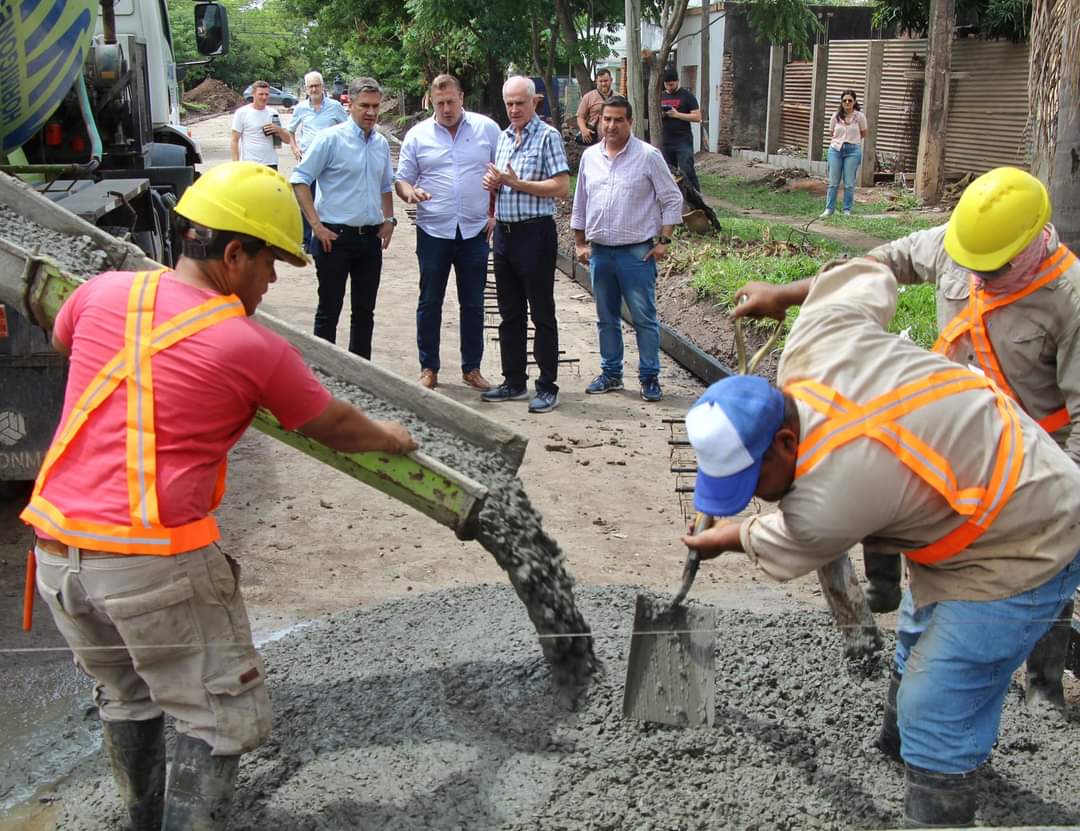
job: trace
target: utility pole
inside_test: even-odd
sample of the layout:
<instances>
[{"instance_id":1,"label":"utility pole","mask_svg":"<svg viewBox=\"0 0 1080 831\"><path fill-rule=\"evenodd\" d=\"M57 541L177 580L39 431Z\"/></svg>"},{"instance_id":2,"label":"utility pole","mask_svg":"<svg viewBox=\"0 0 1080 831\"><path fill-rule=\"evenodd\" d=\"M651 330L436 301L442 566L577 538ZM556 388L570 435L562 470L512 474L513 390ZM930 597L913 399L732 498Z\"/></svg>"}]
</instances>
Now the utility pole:
<instances>
[{"instance_id":1,"label":"utility pole","mask_svg":"<svg viewBox=\"0 0 1080 831\"><path fill-rule=\"evenodd\" d=\"M641 50L641 11L640 0L624 0L627 62L626 78L628 97L634 115L633 132L636 137L643 138L646 115L643 97Z\"/></svg>"},{"instance_id":2,"label":"utility pole","mask_svg":"<svg viewBox=\"0 0 1080 831\"><path fill-rule=\"evenodd\" d=\"M926 205L940 202L943 186L946 136L951 65L951 51L956 19L955 0L931 0L928 53L924 84L924 93L916 176L916 194Z\"/></svg>"},{"instance_id":3,"label":"utility pole","mask_svg":"<svg viewBox=\"0 0 1080 831\"><path fill-rule=\"evenodd\" d=\"M699 102L701 120L700 125L700 150L708 152L710 148L709 131L709 119L711 94L710 67L710 42L711 0L702 0L702 21L700 39L701 55L700 60L699 85L700 89Z\"/></svg>"}]
</instances>

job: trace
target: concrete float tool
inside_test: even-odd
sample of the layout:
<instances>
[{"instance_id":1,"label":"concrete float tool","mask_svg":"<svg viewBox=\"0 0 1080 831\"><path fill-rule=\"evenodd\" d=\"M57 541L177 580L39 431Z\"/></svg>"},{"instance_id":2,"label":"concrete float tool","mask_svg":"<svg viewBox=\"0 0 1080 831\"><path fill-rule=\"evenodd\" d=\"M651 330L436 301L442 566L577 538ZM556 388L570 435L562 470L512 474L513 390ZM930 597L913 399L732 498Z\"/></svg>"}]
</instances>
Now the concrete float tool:
<instances>
[{"instance_id":1,"label":"concrete float tool","mask_svg":"<svg viewBox=\"0 0 1080 831\"><path fill-rule=\"evenodd\" d=\"M678 726L712 726L715 718L715 658L716 622L715 609L708 606L688 606L683 604L700 567L700 553L694 549L688 549L680 588L669 605L658 604L646 595L637 596L623 704L624 717ZM762 347L747 361L741 318L734 323L739 374L752 373L779 340L784 325L780 322ZM715 524L715 517L699 512L695 516L693 531L696 535Z\"/></svg>"},{"instance_id":2,"label":"concrete float tool","mask_svg":"<svg viewBox=\"0 0 1080 831\"><path fill-rule=\"evenodd\" d=\"M299 433L285 430L269 412L259 409L253 427L397 499L452 529L460 539L474 539L480 511L489 492L482 484L454 470L420 450L401 457L375 452L343 454ZM352 384L393 405L416 414L419 418L500 456L509 470L517 471L527 446L527 438L451 399L418 386L378 366L260 311L255 320L289 340L311 366ZM45 328L50 328L60 307L84 279L68 272L45 254L31 251L0 238L0 300ZM134 271L161 268L137 247L112 236L60 206L17 179L0 174L0 205L8 206L33 223L59 233L87 237L106 257L109 269ZM28 414L40 418L46 414Z\"/></svg>"}]
</instances>

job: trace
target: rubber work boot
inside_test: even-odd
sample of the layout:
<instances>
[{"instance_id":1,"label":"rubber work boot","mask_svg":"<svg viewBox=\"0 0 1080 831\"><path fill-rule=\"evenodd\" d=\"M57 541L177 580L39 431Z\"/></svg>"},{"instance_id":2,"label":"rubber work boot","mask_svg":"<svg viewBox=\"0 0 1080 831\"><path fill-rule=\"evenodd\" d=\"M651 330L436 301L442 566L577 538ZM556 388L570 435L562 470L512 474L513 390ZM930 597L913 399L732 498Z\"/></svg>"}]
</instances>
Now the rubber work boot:
<instances>
[{"instance_id":1,"label":"rubber work boot","mask_svg":"<svg viewBox=\"0 0 1080 831\"><path fill-rule=\"evenodd\" d=\"M158 831L161 826L164 800L166 759L164 733L164 716L142 721L102 721L105 748L120 797L127 810L128 820L122 827L125 831Z\"/></svg>"},{"instance_id":2,"label":"rubber work boot","mask_svg":"<svg viewBox=\"0 0 1080 831\"><path fill-rule=\"evenodd\" d=\"M1049 630L1036 644L1027 660L1026 670L1025 701L1031 707L1047 705L1065 715L1066 709L1062 679L1072 634L1071 621L1075 602L1069 601Z\"/></svg>"},{"instance_id":3,"label":"rubber work boot","mask_svg":"<svg viewBox=\"0 0 1080 831\"><path fill-rule=\"evenodd\" d=\"M240 759L239 755L213 756L209 745L202 741L182 734L177 734L176 750L169 778L162 831L219 831L226 828Z\"/></svg>"},{"instance_id":4,"label":"rubber work boot","mask_svg":"<svg viewBox=\"0 0 1080 831\"><path fill-rule=\"evenodd\" d=\"M897 720L897 709L896 704L898 691L902 678L894 666L891 673L890 678L881 728L874 744L883 754L894 761L902 763L901 752L901 740Z\"/></svg>"},{"instance_id":5,"label":"rubber work boot","mask_svg":"<svg viewBox=\"0 0 1080 831\"><path fill-rule=\"evenodd\" d=\"M891 612L899 607L901 599L900 581L901 577L901 558L897 555L876 553L864 550L863 554L865 574L869 584L865 594L868 605L872 612L877 613Z\"/></svg>"},{"instance_id":6,"label":"rubber work boot","mask_svg":"<svg viewBox=\"0 0 1080 831\"><path fill-rule=\"evenodd\" d=\"M904 802L904 828L949 828L968 827L974 824L977 799L977 771L959 774L948 774L931 771L906 764L906 782Z\"/></svg>"}]
</instances>

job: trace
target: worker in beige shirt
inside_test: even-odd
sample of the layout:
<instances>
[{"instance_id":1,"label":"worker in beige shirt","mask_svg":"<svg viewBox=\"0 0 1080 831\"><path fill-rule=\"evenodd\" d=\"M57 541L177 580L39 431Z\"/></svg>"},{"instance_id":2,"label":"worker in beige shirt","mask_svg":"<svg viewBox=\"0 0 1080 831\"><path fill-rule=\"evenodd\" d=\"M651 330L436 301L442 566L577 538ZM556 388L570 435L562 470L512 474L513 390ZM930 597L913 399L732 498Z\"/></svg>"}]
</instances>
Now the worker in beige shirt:
<instances>
[{"instance_id":1,"label":"worker in beige shirt","mask_svg":"<svg viewBox=\"0 0 1080 831\"><path fill-rule=\"evenodd\" d=\"M612 74L608 68L601 68L596 75L596 88L585 93L580 100L576 113L576 119L579 131L578 144L590 145L599 140L599 124L603 105L612 95Z\"/></svg>"},{"instance_id":2,"label":"worker in beige shirt","mask_svg":"<svg viewBox=\"0 0 1080 831\"><path fill-rule=\"evenodd\" d=\"M682 541L708 557L727 551L743 551L770 577L786 580L805 575L839 557L864 538L908 561L912 592L899 613L894 673L879 746L906 763L905 817L911 824L957 826L973 822L976 802L975 771L990 756L1011 675L1080 584L1077 525L1080 521L1080 470L1027 414L984 376L885 331L895 311L896 281L887 267L865 257L834 267L815 278L777 368L779 390L760 377L738 376L714 384L686 416L687 433L699 459L694 507L712 516L733 516L755 496L780 503L778 512L726 523Z\"/></svg>"},{"instance_id":3,"label":"worker in beige shirt","mask_svg":"<svg viewBox=\"0 0 1080 831\"><path fill-rule=\"evenodd\" d=\"M1076 463L1080 463L1080 269L1075 255L1059 243L1057 232L1049 222L1051 207L1045 187L1034 176L1015 168L997 168L976 179L965 192L946 226L918 232L874 249L868 255L889 266L900 283L933 283L936 287L937 318L940 335L935 350L990 377L1047 430ZM1027 697L1032 704L1044 701L1065 713L1062 678L1070 641L1073 604L1068 603L1054 627L1032 653L1027 666ZM864 546L868 601L874 611L891 611L900 604L900 559ZM766 284L754 283L739 290L749 297L736 314L758 314L759 304L773 303L776 293ZM786 291L797 302L806 295L808 280Z\"/></svg>"}]
</instances>

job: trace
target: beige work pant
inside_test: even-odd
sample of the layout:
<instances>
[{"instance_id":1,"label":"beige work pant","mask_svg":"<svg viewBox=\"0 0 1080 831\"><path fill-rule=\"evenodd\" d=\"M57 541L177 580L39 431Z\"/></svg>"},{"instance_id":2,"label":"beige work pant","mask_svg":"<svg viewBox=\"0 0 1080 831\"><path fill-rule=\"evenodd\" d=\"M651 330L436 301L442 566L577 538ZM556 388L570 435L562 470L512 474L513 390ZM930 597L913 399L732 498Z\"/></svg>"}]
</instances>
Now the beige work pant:
<instances>
[{"instance_id":1,"label":"beige work pant","mask_svg":"<svg viewBox=\"0 0 1080 831\"><path fill-rule=\"evenodd\" d=\"M250 627L239 588L239 566L215 545L171 557L99 554L70 548L68 557L57 556L37 546L37 589L49 607L57 626L74 653L76 665L96 681L94 699L104 721L147 720L166 712L175 718L177 731L207 742L215 755L234 755L254 749L269 737L270 709L263 664L254 647Z\"/></svg>"}]
</instances>

